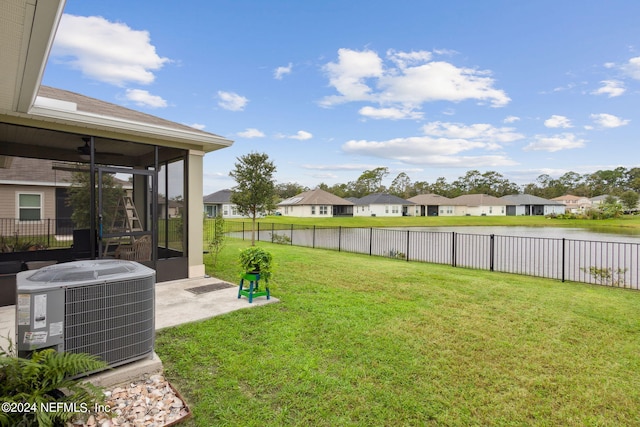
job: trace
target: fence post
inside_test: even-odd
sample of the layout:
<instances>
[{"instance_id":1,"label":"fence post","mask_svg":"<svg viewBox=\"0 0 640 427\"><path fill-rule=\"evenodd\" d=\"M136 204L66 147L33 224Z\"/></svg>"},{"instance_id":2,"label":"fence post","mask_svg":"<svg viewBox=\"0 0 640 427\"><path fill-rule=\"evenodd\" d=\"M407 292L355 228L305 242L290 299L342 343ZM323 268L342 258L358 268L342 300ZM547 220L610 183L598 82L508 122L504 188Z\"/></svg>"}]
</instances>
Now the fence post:
<instances>
[{"instance_id":1,"label":"fence post","mask_svg":"<svg viewBox=\"0 0 640 427\"><path fill-rule=\"evenodd\" d=\"M315 248L316 231L316 226L314 224L313 228L312 241L312 248Z\"/></svg>"},{"instance_id":2,"label":"fence post","mask_svg":"<svg viewBox=\"0 0 640 427\"><path fill-rule=\"evenodd\" d=\"M490 271L494 272L494 260L495 240L495 235L491 233L490 238L490 252L489 256L490 256L489 262L490 266Z\"/></svg>"},{"instance_id":3,"label":"fence post","mask_svg":"<svg viewBox=\"0 0 640 427\"><path fill-rule=\"evenodd\" d=\"M271 229L271 243L275 242L274 241L274 223L270 223L272 224Z\"/></svg>"},{"instance_id":4,"label":"fence post","mask_svg":"<svg viewBox=\"0 0 640 427\"><path fill-rule=\"evenodd\" d=\"M294 225L292 222L290 229L290 238L291 246L293 246L293 237Z\"/></svg>"},{"instance_id":5,"label":"fence post","mask_svg":"<svg viewBox=\"0 0 640 427\"><path fill-rule=\"evenodd\" d=\"M565 247L566 239L564 238L562 238L562 263L561 270L562 268L561 277L561 281L565 283Z\"/></svg>"},{"instance_id":6,"label":"fence post","mask_svg":"<svg viewBox=\"0 0 640 427\"><path fill-rule=\"evenodd\" d=\"M257 240L260 241L260 224L261 223L257 222Z\"/></svg>"},{"instance_id":7,"label":"fence post","mask_svg":"<svg viewBox=\"0 0 640 427\"><path fill-rule=\"evenodd\" d=\"M342 226L339 226L338 241L338 250L340 253L341 249L341 234Z\"/></svg>"},{"instance_id":8,"label":"fence post","mask_svg":"<svg viewBox=\"0 0 640 427\"><path fill-rule=\"evenodd\" d=\"M51 246L50 241L51 243L51 220L49 217L47 220L47 247L49 247Z\"/></svg>"},{"instance_id":9,"label":"fence post","mask_svg":"<svg viewBox=\"0 0 640 427\"><path fill-rule=\"evenodd\" d=\"M452 232L452 266L454 267L458 266L456 264L456 244L457 240L456 236L456 232Z\"/></svg>"},{"instance_id":10,"label":"fence post","mask_svg":"<svg viewBox=\"0 0 640 427\"><path fill-rule=\"evenodd\" d=\"M409 257L410 239L410 230L407 230L407 236L406 253L406 260L407 262L409 261Z\"/></svg>"},{"instance_id":11,"label":"fence post","mask_svg":"<svg viewBox=\"0 0 640 427\"><path fill-rule=\"evenodd\" d=\"M370 234L369 251L369 255L372 256L372 250L373 232L373 227L370 227Z\"/></svg>"}]
</instances>

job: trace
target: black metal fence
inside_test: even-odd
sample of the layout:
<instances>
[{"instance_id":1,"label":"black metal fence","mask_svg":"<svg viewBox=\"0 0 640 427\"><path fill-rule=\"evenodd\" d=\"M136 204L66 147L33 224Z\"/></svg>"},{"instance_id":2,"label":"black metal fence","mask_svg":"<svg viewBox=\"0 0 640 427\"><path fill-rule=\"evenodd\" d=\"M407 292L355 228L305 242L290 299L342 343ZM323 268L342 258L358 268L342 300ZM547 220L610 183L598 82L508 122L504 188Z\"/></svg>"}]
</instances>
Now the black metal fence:
<instances>
[{"instance_id":1,"label":"black metal fence","mask_svg":"<svg viewBox=\"0 0 640 427\"><path fill-rule=\"evenodd\" d=\"M20 252L32 250L70 248L73 243L74 224L70 218L48 219L24 221L14 218L0 218L0 253L7 252ZM183 222L181 218L172 218L168 220L158 220L158 237L161 247L166 243L171 249L183 250Z\"/></svg>"},{"instance_id":2,"label":"black metal fence","mask_svg":"<svg viewBox=\"0 0 640 427\"><path fill-rule=\"evenodd\" d=\"M640 243L594 241L559 238L544 238L423 231L371 228L309 226L268 223L256 223L255 240L357 253L394 258L409 261L416 261L493 271L626 288L640 290ZM252 226L251 222L225 222L226 235L247 240L251 238ZM204 233L210 237L212 232L212 225Z\"/></svg>"},{"instance_id":3,"label":"black metal fence","mask_svg":"<svg viewBox=\"0 0 640 427\"><path fill-rule=\"evenodd\" d=\"M70 247L73 239L73 223L68 219L47 219L28 221L21 221L15 218L0 218L0 252L16 252L36 249L49 249Z\"/></svg>"}]
</instances>

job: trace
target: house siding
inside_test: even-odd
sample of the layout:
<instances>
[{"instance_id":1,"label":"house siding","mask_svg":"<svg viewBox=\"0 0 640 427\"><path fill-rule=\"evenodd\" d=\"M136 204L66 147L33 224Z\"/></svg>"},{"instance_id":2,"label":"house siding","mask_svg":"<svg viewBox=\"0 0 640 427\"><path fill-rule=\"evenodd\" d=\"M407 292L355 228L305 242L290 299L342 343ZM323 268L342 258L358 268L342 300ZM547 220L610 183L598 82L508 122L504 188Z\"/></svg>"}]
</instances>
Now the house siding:
<instances>
[{"instance_id":1,"label":"house siding","mask_svg":"<svg viewBox=\"0 0 640 427\"><path fill-rule=\"evenodd\" d=\"M285 206L280 206L277 210L284 216L302 217L306 218L313 217L311 218L320 217L320 218L327 217L333 217L333 206L329 205L302 205L297 206L293 205L287 205ZM321 213L323 206L326 207L326 213Z\"/></svg>"},{"instance_id":2,"label":"house siding","mask_svg":"<svg viewBox=\"0 0 640 427\"><path fill-rule=\"evenodd\" d=\"M372 204L370 205L364 205L356 206L356 209L354 209L354 216L374 216L372 215L383 217L395 217L402 216L403 205L383 204ZM360 209L364 207L366 209Z\"/></svg>"},{"instance_id":3,"label":"house siding","mask_svg":"<svg viewBox=\"0 0 640 427\"><path fill-rule=\"evenodd\" d=\"M497 206L455 206L455 215L462 216L506 216L506 206L502 205Z\"/></svg>"},{"instance_id":4,"label":"house siding","mask_svg":"<svg viewBox=\"0 0 640 427\"><path fill-rule=\"evenodd\" d=\"M41 219L51 219L55 218L55 188L51 187L20 185L0 185L0 200L4 200L0 205L0 218L8 218L15 219L19 218L18 203L18 195L26 193L31 194L40 194L42 198L41 203L42 208L41 215Z\"/></svg>"}]
</instances>

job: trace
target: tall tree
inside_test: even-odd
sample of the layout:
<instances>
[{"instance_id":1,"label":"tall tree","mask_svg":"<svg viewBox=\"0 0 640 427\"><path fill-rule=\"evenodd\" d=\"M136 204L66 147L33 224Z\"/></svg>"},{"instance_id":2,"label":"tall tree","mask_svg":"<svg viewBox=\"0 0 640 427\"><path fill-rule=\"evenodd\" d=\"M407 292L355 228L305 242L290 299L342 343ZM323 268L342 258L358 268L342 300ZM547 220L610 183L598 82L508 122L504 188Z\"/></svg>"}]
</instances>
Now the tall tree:
<instances>
[{"instance_id":1,"label":"tall tree","mask_svg":"<svg viewBox=\"0 0 640 427\"><path fill-rule=\"evenodd\" d=\"M410 193L411 189L411 180L405 172L400 172L397 176L392 182L389 191L392 194L405 199L411 197Z\"/></svg>"},{"instance_id":2,"label":"tall tree","mask_svg":"<svg viewBox=\"0 0 640 427\"><path fill-rule=\"evenodd\" d=\"M71 178L71 184L67 191L68 196L66 200L66 205L74 208L71 217L74 227L80 229L89 227L91 211L90 206L90 196L91 192L90 177L90 173L86 172L73 172ZM121 183L117 181L112 174L102 174L102 192L104 210L102 213L103 223L106 227L110 227L113 219L113 215L119 199L126 194ZM97 211L98 207L94 206L93 215L98 218Z\"/></svg>"},{"instance_id":3,"label":"tall tree","mask_svg":"<svg viewBox=\"0 0 640 427\"><path fill-rule=\"evenodd\" d=\"M640 195L632 190L627 190L620 195L620 200L624 208L630 211L634 211L638 209L638 203L640 199Z\"/></svg>"},{"instance_id":4,"label":"tall tree","mask_svg":"<svg viewBox=\"0 0 640 427\"><path fill-rule=\"evenodd\" d=\"M251 246L255 246L255 225L257 216L268 212L274 209L275 186L273 176L276 170L275 165L269 159L267 154L253 152L246 155L239 157L234 169L228 174L236 180L237 185L232 188L232 193L230 199L238 208L238 212L242 215L249 216L252 220Z\"/></svg>"},{"instance_id":5,"label":"tall tree","mask_svg":"<svg viewBox=\"0 0 640 427\"><path fill-rule=\"evenodd\" d=\"M388 167L379 167L372 170L367 170L362 173L355 183L356 191L357 192L362 194L355 197L362 197L369 194L384 191L384 187L382 185L383 178L388 175Z\"/></svg>"},{"instance_id":6,"label":"tall tree","mask_svg":"<svg viewBox=\"0 0 640 427\"><path fill-rule=\"evenodd\" d=\"M309 190L309 188L305 186L295 183L290 182L288 183L280 183L275 186L275 193L277 197L281 199L285 199L293 197L301 193Z\"/></svg>"}]
</instances>

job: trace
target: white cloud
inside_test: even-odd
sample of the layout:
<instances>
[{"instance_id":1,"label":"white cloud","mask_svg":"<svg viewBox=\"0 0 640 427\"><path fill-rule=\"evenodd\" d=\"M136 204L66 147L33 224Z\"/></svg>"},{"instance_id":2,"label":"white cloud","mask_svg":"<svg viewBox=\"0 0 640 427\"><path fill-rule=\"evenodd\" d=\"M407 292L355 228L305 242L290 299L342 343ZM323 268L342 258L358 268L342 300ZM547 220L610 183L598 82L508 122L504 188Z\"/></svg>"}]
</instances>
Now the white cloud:
<instances>
[{"instance_id":1,"label":"white cloud","mask_svg":"<svg viewBox=\"0 0 640 427\"><path fill-rule=\"evenodd\" d=\"M51 54L56 61L77 69L85 76L96 80L123 87L126 83L149 84L153 82L155 78L153 71L158 70L170 60L157 54L155 48L151 43L148 31L134 30L125 24L112 22L98 16L79 16L63 14L56 35Z\"/></svg>"},{"instance_id":2,"label":"white cloud","mask_svg":"<svg viewBox=\"0 0 640 427\"><path fill-rule=\"evenodd\" d=\"M416 108L426 102L441 101L459 102L473 99L497 108L505 105L511 100L504 91L494 88L494 82L489 72L470 68L461 68L447 62L439 61L432 61L432 53L424 51L412 52L399 52L392 50L387 51L387 65L377 53L370 50L358 51L343 48L338 51L338 61L325 64L324 69L329 79L329 84L336 89L338 95L328 96L321 100L320 105L327 107L348 102L365 101L378 103L383 107L391 106L399 109Z\"/></svg>"},{"instance_id":3,"label":"white cloud","mask_svg":"<svg viewBox=\"0 0 640 427\"><path fill-rule=\"evenodd\" d=\"M534 141L527 145L524 149L526 151L543 151L554 152L569 149L581 148L584 147L585 140L577 138L575 134L569 133L565 133L561 134L551 136L539 135L534 137Z\"/></svg>"},{"instance_id":4,"label":"white cloud","mask_svg":"<svg viewBox=\"0 0 640 427\"><path fill-rule=\"evenodd\" d=\"M520 119L520 118L516 116L508 116L502 121L505 123L510 124L508 123L513 123L521 120Z\"/></svg>"},{"instance_id":5,"label":"white cloud","mask_svg":"<svg viewBox=\"0 0 640 427\"><path fill-rule=\"evenodd\" d=\"M549 119L545 120L544 125L548 128L572 128L571 120L564 116L556 115L552 115Z\"/></svg>"},{"instance_id":6,"label":"white cloud","mask_svg":"<svg viewBox=\"0 0 640 427\"><path fill-rule=\"evenodd\" d=\"M412 109L386 108L375 108L370 106L366 106L359 110L359 114L366 117L374 119L389 119L393 120L408 119L420 119L423 117L423 113L411 110Z\"/></svg>"},{"instance_id":7,"label":"white cloud","mask_svg":"<svg viewBox=\"0 0 640 427\"><path fill-rule=\"evenodd\" d=\"M430 61L433 56L431 52L425 51L399 52L391 49L387 51L387 57L393 62L401 69L405 69L409 65L413 64L417 64Z\"/></svg>"},{"instance_id":8,"label":"white cloud","mask_svg":"<svg viewBox=\"0 0 640 427\"><path fill-rule=\"evenodd\" d=\"M627 63L622 66L623 71L632 78L635 79L640 80L640 57L635 57L630 59Z\"/></svg>"},{"instance_id":9,"label":"white cloud","mask_svg":"<svg viewBox=\"0 0 640 427\"><path fill-rule=\"evenodd\" d=\"M382 166L378 164L371 164L367 165L361 164L325 164L319 165L305 164L300 167L312 170L337 170L358 171L374 169Z\"/></svg>"},{"instance_id":10,"label":"white cloud","mask_svg":"<svg viewBox=\"0 0 640 427\"><path fill-rule=\"evenodd\" d=\"M460 123L436 122L432 122L423 126L422 130L426 135L438 137L442 137L454 139L462 139L479 141L488 144L489 147L497 143L509 143L518 140L523 139L524 135L514 132L514 129L506 127L498 128L488 124L473 124L468 126Z\"/></svg>"},{"instance_id":11,"label":"white cloud","mask_svg":"<svg viewBox=\"0 0 640 427\"><path fill-rule=\"evenodd\" d=\"M237 133L238 136L245 138L260 138L265 137L265 134L261 131L257 129L253 128L248 128L244 131L240 132Z\"/></svg>"},{"instance_id":12,"label":"white cloud","mask_svg":"<svg viewBox=\"0 0 640 427\"><path fill-rule=\"evenodd\" d=\"M196 129L200 130L204 130L206 127L206 125L197 123L187 125L189 126Z\"/></svg>"},{"instance_id":13,"label":"white cloud","mask_svg":"<svg viewBox=\"0 0 640 427\"><path fill-rule=\"evenodd\" d=\"M274 72L274 78L278 80L282 80L283 76L291 73L292 71L292 63L290 63L285 67L281 66L276 68Z\"/></svg>"},{"instance_id":14,"label":"white cloud","mask_svg":"<svg viewBox=\"0 0 640 427\"><path fill-rule=\"evenodd\" d=\"M360 52L342 48L338 52L338 62L325 64L324 69L329 77L330 85L334 87L341 95L324 98L326 99L321 103L327 107L341 102L360 101L370 100L374 98L371 93L371 88L364 82L368 78L382 77L383 73L383 66L382 61L376 53L371 51L364 51Z\"/></svg>"},{"instance_id":15,"label":"white cloud","mask_svg":"<svg viewBox=\"0 0 640 427\"><path fill-rule=\"evenodd\" d=\"M245 97L235 93L231 92L222 91L218 91L217 94L220 100L217 104L224 109L232 111L243 111L249 100Z\"/></svg>"},{"instance_id":16,"label":"white cloud","mask_svg":"<svg viewBox=\"0 0 640 427\"><path fill-rule=\"evenodd\" d=\"M462 153L473 151L495 151L501 148L500 143L508 143L525 137L515 132L510 128L496 128L487 124L474 124L469 126L456 123L433 122L425 125L422 129L425 135L421 136L398 138L382 141L354 140L347 141L342 147L343 151L353 154L366 155L387 159L392 159L407 164L436 166L467 167L488 167L511 165L517 164L503 154L481 154L467 155Z\"/></svg>"},{"instance_id":17,"label":"white cloud","mask_svg":"<svg viewBox=\"0 0 640 427\"><path fill-rule=\"evenodd\" d=\"M159 96L153 95L146 90L134 89L126 89L126 99L132 101L139 106L145 106L155 108L167 107L167 103L164 99Z\"/></svg>"},{"instance_id":18,"label":"white cloud","mask_svg":"<svg viewBox=\"0 0 640 427\"><path fill-rule=\"evenodd\" d=\"M627 119L622 119L616 116L610 114L604 113L598 114L591 114L590 117L599 127L604 128L615 128L626 125L631 121Z\"/></svg>"},{"instance_id":19,"label":"white cloud","mask_svg":"<svg viewBox=\"0 0 640 427\"><path fill-rule=\"evenodd\" d=\"M622 95L626 90L623 82L616 80L605 80L600 82L604 85L591 93L597 95L604 94L609 96L607 97L616 97Z\"/></svg>"},{"instance_id":20,"label":"white cloud","mask_svg":"<svg viewBox=\"0 0 640 427\"><path fill-rule=\"evenodd\" d=\"M311 133L301 130L294 135L289 136L287 137L291 139L302 140L307 140L312 138L313 136Z\"/></svg>"}]
</instances>

